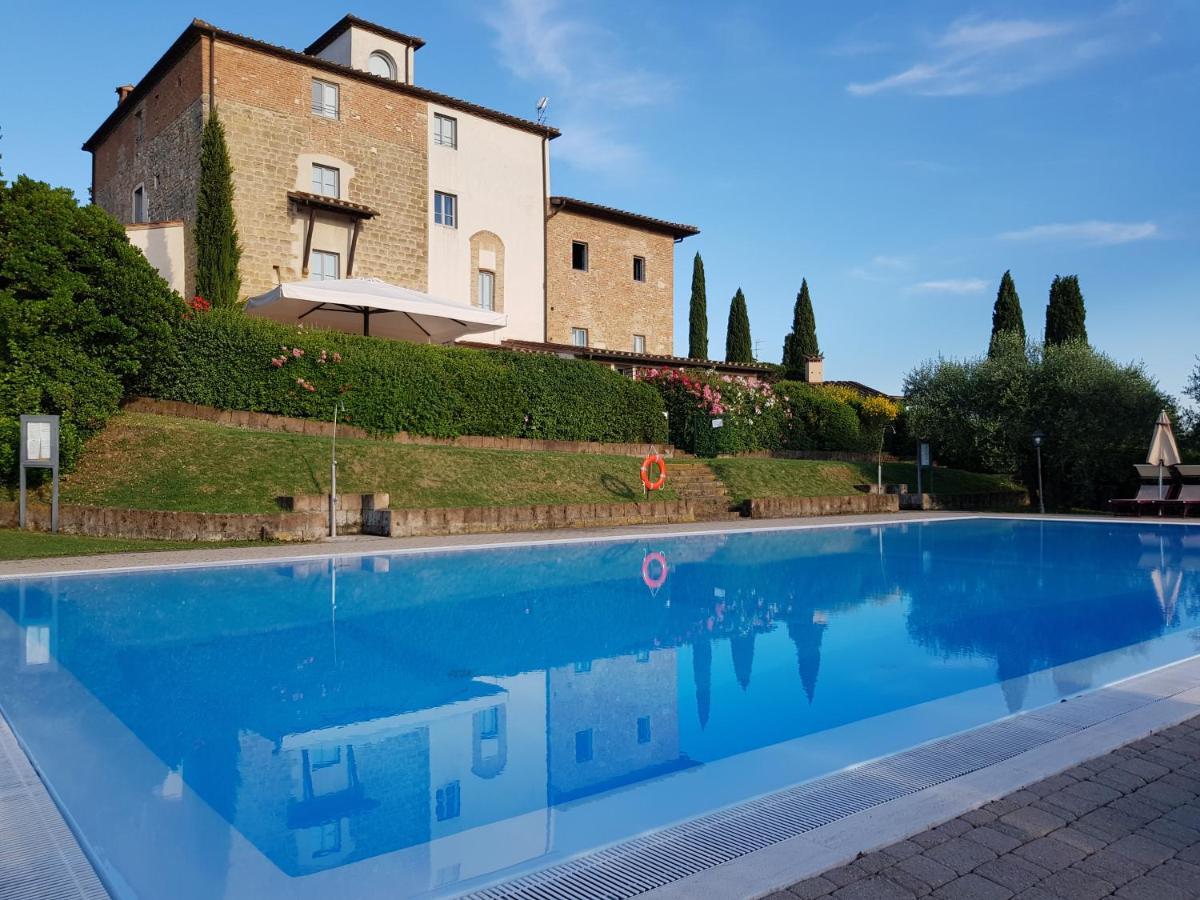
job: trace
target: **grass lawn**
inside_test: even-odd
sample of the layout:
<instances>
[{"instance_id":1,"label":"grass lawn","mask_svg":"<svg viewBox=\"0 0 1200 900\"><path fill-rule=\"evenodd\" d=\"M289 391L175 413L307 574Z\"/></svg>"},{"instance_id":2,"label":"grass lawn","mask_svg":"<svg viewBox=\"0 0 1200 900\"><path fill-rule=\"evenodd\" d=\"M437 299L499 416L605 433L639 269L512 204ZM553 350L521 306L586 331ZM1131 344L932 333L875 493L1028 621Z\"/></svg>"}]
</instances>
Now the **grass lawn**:
<instances>
[{"instance_id":1,"label":"grass lawn","mask_svg":"<svg viewBox=\"0 0 1200 900\"><path fill-rule=\"evenodd\" d=\"M186 549L259 545L263 542L215 543L202 543L187 541L143 540L27 531L15 529L0 529L0 560L13 560L142 551Z\"/></svg>"},{"instance_id":2,"label":"grass lawn","mask_svg":"<svg viewBox=\"0 0 1200 900\"><path fill-rule=\"evenodd\" d=\"M244 430L191 420L126 412L114 418L106 430L90 442L79 467L62 481L62 500L66 503L149 509L237 513L277 513L277 496L328 492L331 442L324 438ZM549 503L619 502L644 499L639 477L640 461L631 457L481 450L403 445L374 440L339 439L339 490L348 493L387 491L393 508L421 507L506 506ZM675 499L669 488L656 494L656 499Z\"/></svg>"},{"instance_id":3,"label":"grass lawn","mask_svg":"<svg viewBox=\"0 0 1200 900\"><path fill-rule=\"evenodd\" d=\"M876 465L871 463L751 458L730 458L709 461L710 466L726 486L731 497L736 501L754 497L845 495L854 492L854 485L876 482ZM937 467L933 474L933 493L977 493L1019 489L1016 485L1006 478ZM916 469L912 463L883 463L883 478L885 483L907 483L912 491L916 491Z\"/></svg>"}]
</instances>

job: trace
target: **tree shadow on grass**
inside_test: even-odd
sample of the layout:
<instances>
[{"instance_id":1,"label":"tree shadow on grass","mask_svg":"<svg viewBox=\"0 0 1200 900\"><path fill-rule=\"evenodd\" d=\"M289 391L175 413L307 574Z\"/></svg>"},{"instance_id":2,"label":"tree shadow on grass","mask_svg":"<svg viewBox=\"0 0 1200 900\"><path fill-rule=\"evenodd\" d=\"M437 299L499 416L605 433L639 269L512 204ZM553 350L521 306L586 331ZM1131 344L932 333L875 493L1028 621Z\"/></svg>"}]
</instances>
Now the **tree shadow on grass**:
<instances>
[{"instance_id":1,"label":"tree shadow on grass","mask_svg":"<svg viewBox=\"0 0 1200 900\"><path fill-rule=\"evenodd\" d=\"M608 493L616 497L626 500L632 500L636 499L636 495L633 489L630 485L613 475L607 473L600 476L600 483Z\"/></svg>"}]
</instances>

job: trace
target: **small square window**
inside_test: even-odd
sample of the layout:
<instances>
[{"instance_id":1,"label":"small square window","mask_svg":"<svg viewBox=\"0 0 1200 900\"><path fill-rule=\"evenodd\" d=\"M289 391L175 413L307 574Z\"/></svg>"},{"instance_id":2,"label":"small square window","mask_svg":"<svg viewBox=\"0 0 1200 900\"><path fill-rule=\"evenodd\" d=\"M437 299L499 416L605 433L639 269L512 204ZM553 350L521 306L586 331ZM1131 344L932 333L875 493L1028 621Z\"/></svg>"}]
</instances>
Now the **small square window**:
<instances>
[{"instance_id":1,"label":"small square window","mask_svg":"<svg viewBox=\"0 0 1200 900\"><path fill-rule=\"evenodd\" d=\"M640 282L646 282L646 269L644 257L633 256L633 280Z\"/></svg>"},{"instance_id":2,"label":"small square window","mask_svg":"<svg viewBox=\"0 0 1200 900\"><path fill-rule=\"evenodd\" d=\"M580 271L588 271L588 243L576 241L572 243L572 269Z\"/></svg>"},{"instance_id":3,"label":"small square window","mask_svg":"<svg viewBox=\"0 0 1200 900\"><path fill-rule=\"evenodd\" d=\"M584 328L572 328L571 333L571 341L574 346L579 347L588 347L588 330Z\"/></svg>"},{"instance_id":4,"label":"small square window","mask_svg":"<svg viewBox=\"0 0 1200 900\"><path fill-rule=\"evenodd\" d=\"M435 796L435 808L437 821L444 821L458 817L461 812L461 802L460 781L454 780L437 789Z\"/></svg>"},{"instance_id":5,"label":"small square window","mask_svg":"<svg viewBox=\"0 0 1200 900\"><path fill-rule=\"evenodd\" d=\"M445 146L453 149L457 148L457 118L435 113L434 120L434 141L435 145Z\"/></svg>"},{"instance_id":6,"label":"small square window","mask_svg":"<svg viewBox=\"0 0 1200 900\"><path fill-rule=\"evenodd\" d=\"M587 729L575 733L576 763L590 762L593 758L593 729Z\"/></svg>"},{"instance_id":7,"label":"small square window","mask_svg":"<svg viewBox=\"0 0 1200 900\"><path fill-rule=\"evenodd\" d=\"M636 725L637 741L640 744L650 743L651 738L651 721L649 716L638 717Z\"/></svg>"},{"instance_id":8,"label":"small square window","mask_svg":"<svg viewBox=\"0 0 1200 900\"><path fill-rule=\"evenodd\" d=\"M328 280L340 278L340 258L338 253L325 251L313 250L310 257L309 276L310 280Z\"/></svg>"},{"instance_id":9,"label":"small square window","mask_svg":"<svg viewBox=\"0 0 1200 900\"><path fill-rule=\"evenodd\" d=\"M589 659L588 661L578 662L574 663L574 670L576 674L582 674L591 672L592 667L592 663Z\"/></svg>"},{"instance_id":10,"label":"small square window","mask_svg":"<svg viewBox=\"0 0 1200 900\"><path fill-rule=\"evenodd\" d=\"M434 223L453 228L457 228L457 197L451 193L435 192L434 201Z\"/></svg>"},{"instance_id":11,"label":"small square window","mask_svg":"<svg viewBox=\"0 0 1200 900\"><path fill-rule=\"evenodd\" d=\"M139 185L132 191L132 219L133 223L144 223L148 220L147 215L146 193L143 185Z\"/></svg>"},{"instance_id":12,"label":"small square window","mask_svg":"<svg viewBox=\"0 0 1200 900\"><path fill-rule=\"evenodd\" d=\"M641 650L637 652L635 659L637 663L648 663L650 660L650 650Z\"/></svg>"},{"instance_id":13,"label":"small square window","mask_svg":"<svg viewBox=\"0 0 1200 900\"><path fill-rule=\"evenodd\" d=\"M339 117L339 86L332 83L314 79L312 83L312 100L311 107L313 115L334 119Z\"/></svg>"},{"instance_id":14,"label":"small square window","mask_svg":"<svg viewBox=\"0 0 1200 900\"><path fill-rule=\"evenodd\" d=\"M335 766L341 763L341 745L336 746L322 746L314 748L309 751L310 769L320 769Z\"/></svg>"},{"instance_id":15,"label":"small square window","mask_svg":"<svg viewBox=\"0 0 1200 900\"><path fill-rule=\"evenodd\" d=\"M335 167L313 164L312 169L312 193L333 198L340 198L340 170Z\"/></svg>"},{"instance_id":16,"label":"small square window","mask_svg":"<svg viewBox=\"0 0 1200 900\"><path fill-rule=\"evenodd\" d=\"M638 353L646 353L646 337L643 335L634 334L633 337L633 352Z\"/></svg>"}]
</instances>

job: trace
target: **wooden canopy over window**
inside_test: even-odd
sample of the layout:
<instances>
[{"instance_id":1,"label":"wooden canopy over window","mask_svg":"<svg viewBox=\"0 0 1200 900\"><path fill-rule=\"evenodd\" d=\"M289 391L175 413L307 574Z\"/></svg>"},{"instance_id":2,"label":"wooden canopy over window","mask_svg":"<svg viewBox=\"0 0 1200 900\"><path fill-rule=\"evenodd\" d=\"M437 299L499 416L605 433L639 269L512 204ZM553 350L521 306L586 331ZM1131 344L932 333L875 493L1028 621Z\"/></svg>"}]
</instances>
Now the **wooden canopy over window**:
<instances>
[{"instance_id":1,"label":"wooden canopy over window","mask_svg":"<svg viewBox=\"0 0 1200 900\"><path fill-rule=\"evenodd\" d=\"M337 198L297 191L289 191L286 196L299 210L307 212L307 218L302 265L302 276L308 276L316 212L330 213L347 216L353 219L354 223L345 277L352 277L357 243L363 221L378 216L378 211L366 206Z\"/></svg>"}]
</instances>

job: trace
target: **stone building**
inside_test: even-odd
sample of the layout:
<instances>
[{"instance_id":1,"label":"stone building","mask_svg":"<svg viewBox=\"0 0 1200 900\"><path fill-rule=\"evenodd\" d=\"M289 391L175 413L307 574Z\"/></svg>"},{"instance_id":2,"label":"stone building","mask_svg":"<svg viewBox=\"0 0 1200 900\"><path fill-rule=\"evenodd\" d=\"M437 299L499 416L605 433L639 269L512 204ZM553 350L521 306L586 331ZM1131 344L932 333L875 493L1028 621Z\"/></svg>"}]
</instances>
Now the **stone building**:
<instances>
[{"instance_id":1,"label":"stone building","mask_svg":"<svg viewBox=\"0 0 1200 900\"><path fill-rule=\"evenodd\" d=\"M234 206L242 249L242 294L253 297L287 281L368 276L434 296L504 313L506 326L474 339L487 344L553 345L668 357L673 353L673 245L698 229L550 194L550 143L560 132L549 126L429 90L415 84L415 61L423 40L347 15L302 51L287 49L194 20L137 84L119 87L117 105L83 147L93 154L92 200L128 226L139 226L141 244L156 248L155 223L182 223L183 248L173 234L172 277L190 294L195 282L194 226L201 130L214 110L225 126L234 175Z\"/></svg>"}]
</instances>

